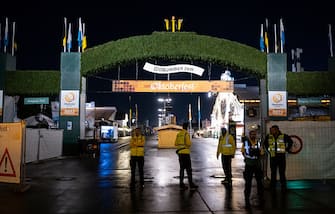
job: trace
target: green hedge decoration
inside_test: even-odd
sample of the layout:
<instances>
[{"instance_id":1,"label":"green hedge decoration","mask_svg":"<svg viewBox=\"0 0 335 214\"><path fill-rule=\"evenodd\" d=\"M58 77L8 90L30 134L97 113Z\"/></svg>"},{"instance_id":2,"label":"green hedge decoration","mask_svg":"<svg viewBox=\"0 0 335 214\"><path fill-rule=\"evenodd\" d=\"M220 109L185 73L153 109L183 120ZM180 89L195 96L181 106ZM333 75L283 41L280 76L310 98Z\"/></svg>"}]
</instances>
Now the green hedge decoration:
<instances>
[{"instance_id":1,"label":"green hedge decoration","mask_svg":"<svg viewBox=\"0 0 335 214\"><path fill-rule=\"evenodd\" d=\"M236 42L204 35L198 35L193 32L155 32L150 35L135 36L105 43L86 50L82 55L82 65L81 69L82 75L96 73L102 70L108 70L116 67L120 65L124 65L138 61L144 61L150 59L175 60L210 62L217 65L228 66L236 70L242 70L261 77L266 76L266 54L255 48Z\"/></svg>"},{"instance_id":2,"label":"green hedge decoration","mask_svg":"<svg viewBox=\"0 0 335 214\"><path fill-rule=\"evenodd\" d=\"M16 71L6 71L5 92L8 95L27 95L31 96L36 95L36 96L43 95L47 96L48 95L55 95L59 94L60 88L60 71L56 71L52 70L48 71L44 71L38 70L39 71L27 70L20 70Z\"/></svg>"}]
</instances>

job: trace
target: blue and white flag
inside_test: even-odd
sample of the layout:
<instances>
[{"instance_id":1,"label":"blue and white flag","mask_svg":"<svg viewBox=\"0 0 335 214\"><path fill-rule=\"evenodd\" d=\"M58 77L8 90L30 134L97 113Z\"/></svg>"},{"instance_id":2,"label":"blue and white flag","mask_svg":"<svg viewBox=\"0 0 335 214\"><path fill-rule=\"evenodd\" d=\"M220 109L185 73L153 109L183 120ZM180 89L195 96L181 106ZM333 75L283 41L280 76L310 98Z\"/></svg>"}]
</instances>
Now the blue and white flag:
<instances>
[{"instance_id":1,"label":"blue and white flag","mask_svg":"<svg viewBox=\"0 0 335 214\"><path fill-rule=\"evenodd\" d=\"M71 27L71 23L69 23L68 35L67 42L67 48L68 52L71 52L72 44L72 38Z\"/></svg>"},{"instance_id":2,"label":"blue and white flag","mask_svg":"<svg viewBox=\"0 0 335 214\"><path fill-rule=\"evenodd\" d=\"M5 34L4 35L4 50L5 54L7 51L7 47L9 42L8 39L8 19L6 16Z\"/></svg>"},{"instance_id":3,"label":"blue and white flag","mask_svg":"<svg viewBox=\"0 0 335 214\"><path fill-rule=\"evenodd\" d=\"M263 53L265 50L265 45L263 33L263 24L261 24L261 28L260 39L260 49Z\"/></svg>"},{"instance_id":4,"label":"blue and white flag","mask_svg":"<svg viewBox=\"0 0 335 214\"><path fill-rule=\"evenodd\" d=\"M285 52L284 51L285 39L285 35L283 21L284 20L280 19L280 32L281 46L281 53Z\"/></svg>"},{"instance_id":5,"label":"blue and white flag","mask_svg":"<svg viewBox=\"0 0 335 214\"><path fill-rule=\"evenodd\" d=\"M79 18L79 27L77 40L78 42L78 52L82 51L81 50L82 44L83 35L82 26L81 18Z\"/></svg>"}]
</instances>

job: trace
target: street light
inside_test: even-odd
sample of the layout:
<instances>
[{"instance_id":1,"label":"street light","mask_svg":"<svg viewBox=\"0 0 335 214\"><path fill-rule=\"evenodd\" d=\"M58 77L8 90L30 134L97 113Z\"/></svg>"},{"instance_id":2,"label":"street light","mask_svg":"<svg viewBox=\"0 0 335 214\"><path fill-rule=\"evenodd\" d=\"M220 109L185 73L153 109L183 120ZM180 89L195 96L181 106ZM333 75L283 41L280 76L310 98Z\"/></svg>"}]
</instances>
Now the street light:
<instances>
[{"instance_id":1,"label":"street light","mask_svg":"<svg viewBox=\"0 0 335 214\"><path fill-rule=\"evenodd\" d=\"M162 121L163 125L166 125L168 120L169 114L170 110L171 112L172 106L170 104L172 100L169 96L168 98L158 98L157 101L163 103L163 109L158 109L158 111L162 112L162 119L160 120L159 118L159 122L160 121Z\"/></svg>"}]
</instances>

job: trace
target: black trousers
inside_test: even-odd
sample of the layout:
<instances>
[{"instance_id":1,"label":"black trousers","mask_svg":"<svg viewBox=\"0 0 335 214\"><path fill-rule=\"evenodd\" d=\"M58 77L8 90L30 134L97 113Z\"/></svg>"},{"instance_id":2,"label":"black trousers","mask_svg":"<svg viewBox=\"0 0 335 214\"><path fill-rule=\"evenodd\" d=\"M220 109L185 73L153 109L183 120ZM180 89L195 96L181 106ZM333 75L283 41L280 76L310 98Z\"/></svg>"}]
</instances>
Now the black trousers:
<instances>
[{"instance_id":1,"label":"black trousers","mask_svg":"<svg viewBox=\"0 0 335 214\"><path fill-rule=\"evenodd\" d=\"M178 154L179 160L180 169L179 173L180 181L180 185L183 185L184 175L184 170L186 170L188 178L189 185L193 185L192 173L192 169L191 162L190 154Z\"/></svg>"},{"instance_id":2,"label":"black trousers","mask_svg":"<svg viewBox=\"0 0 335 214\"><path fill-rule=\"evenodd\" d=\"M258 162L254 164L246 164L245 167L244 175L245 181L245 188L244 192L246 200L247 199L249 199L251 193L252 183L253 176L255 175L255 177L257 184L257 193L259 197L262 197L264 188L263 185L263 173L260 162Z\"/></svg>"},{"instance_id":3,"label":"black trousers","mask_svg":"<svg viewBox=\"0 0 335 214\"><path fill-rule=\"evenodd\" d=\"M142 186L144 183L144 169L143 171L144 165L144 156L131 156L130 160L131 174L131 184L134 185L135 183L136 165L138 166L139 172L140 182Z\"/></svg>"},{"instance_id":4,"label":"black trousers","mask_svg":"<svg viewBox=\"0 0 335 214\"><path fill-rule=\"evenodd\" d=\"M230 155L223 155L222 153L221 158L221 159L223 170L225 174L225 179L229 181L230 183L232 180L232 166L231 168L232 158L234 156Z\"/></svg>"},{"instance_id":5,"label":"black trousers","mask_svg":"<svg viewBox=\"0 0 335 214\"><path fill-rule=\"evenodd\" d=\"M279 172L281 186L285 188L286 186L286 178L285 174L286 168L286 159L285 154L276 154L276 156L270 158L271 177L271 187L275 187L277 178L277 170L278 168Z\"/></svg>"}]
</instances>

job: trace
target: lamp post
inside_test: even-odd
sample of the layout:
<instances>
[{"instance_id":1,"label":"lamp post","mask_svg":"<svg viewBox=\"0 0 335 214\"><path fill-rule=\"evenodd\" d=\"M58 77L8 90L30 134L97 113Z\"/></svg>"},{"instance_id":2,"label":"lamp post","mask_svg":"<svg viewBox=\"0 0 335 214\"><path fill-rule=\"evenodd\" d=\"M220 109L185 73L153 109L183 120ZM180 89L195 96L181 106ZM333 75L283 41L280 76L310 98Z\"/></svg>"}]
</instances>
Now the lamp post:
<instances>
[{"instance_id":1,"label":"lamp post","mask_svg":"<svg viewBox=\"0 0 335 214\"><path fill-rule=\"evenodd\" d=\"M169 112L171 109L171 108L170 104L172 100L169 96L168 98L158 98L157 101L163 103L162 118L163 125L166 125L167 123L167 117L169 116ZM167 114L168 112L168 116Z\"/></svg>"}]
</instances>

